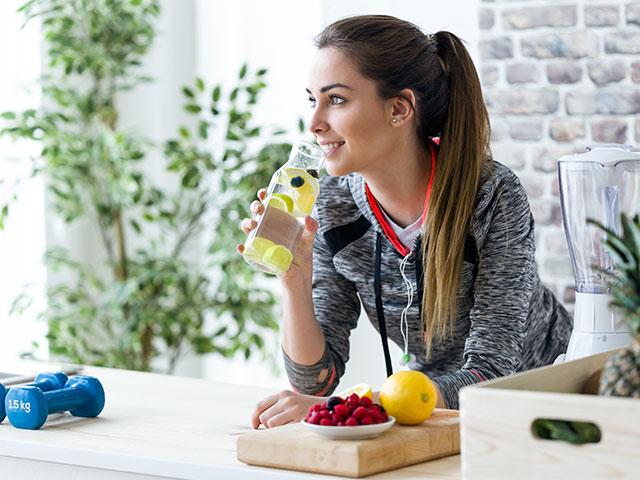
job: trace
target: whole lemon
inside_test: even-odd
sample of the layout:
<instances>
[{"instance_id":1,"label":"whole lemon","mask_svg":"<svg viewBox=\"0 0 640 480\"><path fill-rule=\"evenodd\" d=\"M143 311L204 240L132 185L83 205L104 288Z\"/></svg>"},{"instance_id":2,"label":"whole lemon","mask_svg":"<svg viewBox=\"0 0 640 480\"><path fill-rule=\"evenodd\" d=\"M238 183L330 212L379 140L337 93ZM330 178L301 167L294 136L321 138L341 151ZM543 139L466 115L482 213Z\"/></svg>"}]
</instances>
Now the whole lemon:
<instances>
[{"instance_id":1,"label":"whole lemon","mask_svg":"<svg viewBox=\"0 0 640 480\"><path fill-rule=\"evenodd\" d=\"M380 402L390 416L395 417L397 423L404 425L416 425L425 421L432 413L437 401L437 389L428 377L421 371L399 371L389 376L384 383L380 392Z\"/></svg>"}]
</instances>

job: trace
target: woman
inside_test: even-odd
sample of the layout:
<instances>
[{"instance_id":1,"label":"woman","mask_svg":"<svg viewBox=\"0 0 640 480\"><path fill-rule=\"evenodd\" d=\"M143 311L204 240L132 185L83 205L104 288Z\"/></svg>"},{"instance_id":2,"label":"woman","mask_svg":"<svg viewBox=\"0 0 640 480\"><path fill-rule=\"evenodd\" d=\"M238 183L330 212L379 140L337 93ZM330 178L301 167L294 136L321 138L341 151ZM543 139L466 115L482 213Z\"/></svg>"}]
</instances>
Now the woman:
<instances>
[{"instance_id":1,"label":"woman","mask_svg":"<svg viewBox=\"0 0 640 480\"><path fill-rule=\"evenodd\" d=\"M328 175L321 179L321 192L316 204L318 221L307 216L303 236L292 267L281 279L284 312L282 342L286 370L295 391L284 391L260 401L252 417L253 428L271 427L301 420L311 405L335 390L349 357L349 332L356 327L361 305L381 335L388 375L392 372L387 337L404 349L403 364L426 373L439 390L438 407L458 408L458 392L462 386L550 363L566 349L573 321L539 278L535 261L534 224L526 194L514 172L490 158L488 117L475 67L461 40L445 31L425 36L415 25L384 15L350 17L329 25L316 39L318 53L310 74L309 99L313 113L309 129L325 152ZM247 234L257 225L254 220L244 219L241 226ZM262 202L255 201L250 208L255 215L263 212Z\"/></svg>"}]
</instances>

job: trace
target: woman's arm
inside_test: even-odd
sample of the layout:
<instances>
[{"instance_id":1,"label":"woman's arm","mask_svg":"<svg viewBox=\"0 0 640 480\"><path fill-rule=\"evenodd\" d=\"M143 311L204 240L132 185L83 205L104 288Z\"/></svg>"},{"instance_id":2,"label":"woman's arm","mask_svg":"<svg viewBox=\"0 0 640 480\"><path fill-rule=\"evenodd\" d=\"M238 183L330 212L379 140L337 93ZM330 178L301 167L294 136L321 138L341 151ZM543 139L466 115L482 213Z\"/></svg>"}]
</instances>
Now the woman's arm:
<instances>
[{"instance_id":1,"label":"woman's arm","mask_svg":"<svg viewBox=\"0 0 640 480\"><path fill-rule=\"evenodd\" d=\"M322 234L318 232L313 243L313 273L310 285L302 279L308 279L312 276L283 281L284 293L285 323L283 329L283 351L286 370L291 384L298 392L315 395L328 395L333 392L345 370L345 365L349 357L349 332L356 327L360 311L360 302L354 285L336 271L333 262L333 253L328 247ZM316 338L322 338L321 343L310 345Z\"/></svg>"},{"instance_id":2,"label":"woman's arm","mask_svg":"<svg viewBox=\"0 0 640 480\"><path fill-rule=\"evenodd\" d=\"M295 252L293 264L287 273L281 277L283 308L282 347L286 370L295 392L285 390L264 399L257 404L252 416L252 426L257 429L260 424L270 427L297 421L304 417L310 405L327 399L320 396L333 392L343 373L349 350L349 331L356 327L361 306L354 286L335 271L332 257L321 235L316 239L317 223L312 217L305 217L305 229ZM251 212L259 216L264 210L262 203L266 193L264 189L257 194L260 200L251 204ZM244 219L242 229L248 234L257 224L256 220ZM238 251L242 254L243 248L239 244Z\"/></svg>"},{"instance_id":3,"label":"woman's arm","mask_svg":"<svg viewBox=\"0 0 640 480\"><path fill-rule=\"evenodd\" d=\"M302 365L313 365L320 361L323 355L325 347L325 336L315 316L312 295L312 279L310 273L301 275L285 275L282 279L282 303L283 313L282 336L282 347L284 352L292 361Z\"/></svg>"},{"instance_id":4,"label":"woman's arm","mask_svg":"<svg viewBox=\"0 0 640 480\"><path fill-rule=\"evenodd\" d=\"M479 255L478 273L475 280L473 306L469 312L471 324L463 355L464 365L459 371L433 378L449 408L458 408L458 393L460 388L484 380L514 373L522 357L524 332L530 304L536 270L535 260L534 223L526 194L515 174L509 172L496 179L497 201L492 202L492 211L480 223L490 222Z\"/></svg>"},{"instance_id":5,"label":"woman's arm","mask_svg":"<svg viewBox=\"0 0 640 480\"><path fill-rule=\"evenodd\" d=\"M307 413L310 406L326 400L326 396L333 392L343 374L349 351L349 331L356 326L360 310L360 303L353 285L334 271L331 255L321 237L315 239L313 250L313 280L299 269L300 276L289 273L282 278L284 316L282 338L285 367L290 381L295 391L284 390L266 398L257 404L252 416L252 426L257 429L261 424L268 428L302 420Z\"/></svg>"}]
</instances>

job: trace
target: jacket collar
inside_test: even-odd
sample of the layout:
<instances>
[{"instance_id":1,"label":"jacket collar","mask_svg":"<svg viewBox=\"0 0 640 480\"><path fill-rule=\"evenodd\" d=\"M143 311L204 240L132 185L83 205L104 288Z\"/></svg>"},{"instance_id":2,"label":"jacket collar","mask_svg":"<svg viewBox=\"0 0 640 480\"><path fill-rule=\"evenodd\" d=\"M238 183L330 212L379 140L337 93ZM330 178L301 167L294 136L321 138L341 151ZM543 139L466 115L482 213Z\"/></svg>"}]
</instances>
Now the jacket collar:
<instances>
[{"instance_id":1,"label":"jacket collar","mask_svg":"<svg viewBox=\"0 0 640 480\"><path fill-rule=\"evenodd\" d=\"M381 232L393 246L398 253L403 257L409 254L410 250L401 243L392 227L388 222L381 210L381 208L368 187L363 177L357 174L351 174L349 177L349 184L353 198L359 209L371 223L373 227L377 232ZM428 204L435 175L436 162L439 139L437 138L429 143L431 154L431 172L426 194L423 211L421 219L424 223L428 209Z\"/></svg>"}]
</instances>

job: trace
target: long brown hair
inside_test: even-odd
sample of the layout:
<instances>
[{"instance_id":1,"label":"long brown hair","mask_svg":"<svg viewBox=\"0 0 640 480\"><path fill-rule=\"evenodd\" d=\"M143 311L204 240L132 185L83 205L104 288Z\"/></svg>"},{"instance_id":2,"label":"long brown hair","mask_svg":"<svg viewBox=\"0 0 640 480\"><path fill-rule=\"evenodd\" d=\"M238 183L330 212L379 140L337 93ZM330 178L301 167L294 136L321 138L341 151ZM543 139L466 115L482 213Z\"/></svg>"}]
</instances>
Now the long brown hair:
<instances>
[{"instance_id":1,"label":"long brown hair","mask_svg":"<svg viewBox=\"0 0 640 480\"><path fill-rule=\"evenodd\" d=\"M319 49L330 47L340 50L356 67L362 75L376 82L380 96L385 99L397 96L404 89L411 89L416 97L415 114L418 137L426 148L432 136L441 138L427 216L422 229L422 251L424 278L422 318L425 345L428 355L434 338L444 338L453 333L465 243L478 189L490 155L489 147L490 125L477 73L470 56L460 39L450 32L440 31L432 35L424 35L416 25L390 16L380 15L367 15L346 18L329 25L314 40Z\"/></svg>"}]
</instances>

